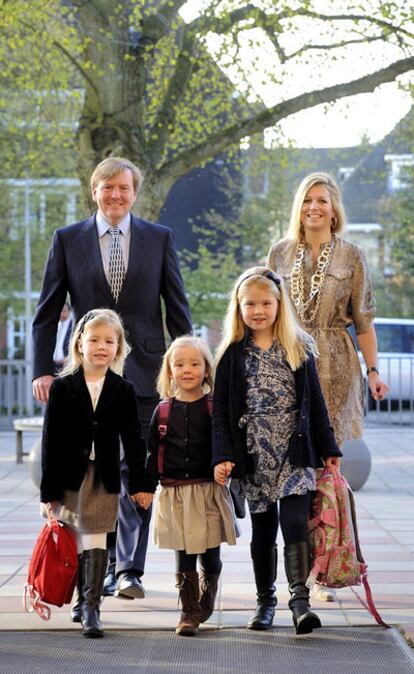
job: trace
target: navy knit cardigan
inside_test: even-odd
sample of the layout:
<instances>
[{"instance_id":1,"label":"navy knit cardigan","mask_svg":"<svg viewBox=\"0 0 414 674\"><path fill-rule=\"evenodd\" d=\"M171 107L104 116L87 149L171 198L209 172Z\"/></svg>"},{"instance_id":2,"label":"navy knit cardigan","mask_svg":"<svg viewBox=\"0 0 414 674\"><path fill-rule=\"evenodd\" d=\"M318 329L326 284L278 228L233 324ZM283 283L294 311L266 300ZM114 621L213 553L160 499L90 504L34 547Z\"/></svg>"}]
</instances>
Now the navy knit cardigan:
<instances>
[{"instance_id":1,"label":"navy knit cardigan","mask_svg":"<svg viewBox=\"0 0 414 674\"><path fill-rule=\"evenodd\" d=\"M244 371L244 352L248 336L242 340L230 345L221 358L217 367L213 403L212 432L212 461L214 465L224 461L231 461L236 464L231 476L240 478L254 471L252 456L247 454L245 428L239 428L238 422L246 410L246 379ZM341 457L342 453L336 442L319 382L313 355L310 354L303 364L294 372L298 411L296 427L290 439L288 453L290 463L295 466L310 467L321 467L325 459L331 456Z\"/></svg>"}]
</instances>

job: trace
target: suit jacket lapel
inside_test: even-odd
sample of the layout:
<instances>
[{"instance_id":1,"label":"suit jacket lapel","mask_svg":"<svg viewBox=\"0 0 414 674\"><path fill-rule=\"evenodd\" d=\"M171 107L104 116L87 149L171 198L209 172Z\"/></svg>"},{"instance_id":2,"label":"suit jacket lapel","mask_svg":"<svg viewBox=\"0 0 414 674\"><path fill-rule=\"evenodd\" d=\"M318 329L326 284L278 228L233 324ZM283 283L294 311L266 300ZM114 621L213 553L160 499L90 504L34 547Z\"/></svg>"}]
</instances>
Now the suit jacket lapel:
<instances>
[{"instance_id":1,"label":"suit jacket lapel","mask_svg":"<svg viewBox=\"0 0 414 674\"><path fill-rule=\"evenodd\" d=\"M102 389L101 393L99 397L95 413L101 416L105 410L113 407L114 399L114 389L116 388L115 384L117 377L114 372L108 369Z\"/></svg>"},{"instance_id":2,"label":"suit jacket lapel","mask_svg":"<svg viewBox=\"0 0 414 674\"><path fill-rule=\"evenodd\" d=\"M85 221L81 237L81 242L82 252L85 256L91 271L92 278L96 279L101 286L103 290L108 296L108 305L110 305L113 301L111 290L106 278L103 266L97 230L94 215Z\"/></svg>"},{"instance_id":3,"label":"suit jacket lapel","mask_svg":"<svg viewBox=\"0 0 414 674\"><path fill-rule=\"evenodd\" d=\"M74 397L78 403L78 407L86 418L93 416L93 408L91 398L84 377L83 369L79 368L74 374L68 376L69 381L72 391Z\"/></svg>"},{"instance_id":4,"label":"suit jacket lapel","mask_svg":"<svg viewBox=\"0 0 414 674\"><path fill-rule=\"evenodd\" d=\"M130 248L127 272L124 280L118 301L120 301L124 295L128 295L129 291L132 290L136 281L136 277L140 270L144 258L146 247L146 242L148 231L146 224L142 221L131 214Z\"/></svg>"}]
</instances>

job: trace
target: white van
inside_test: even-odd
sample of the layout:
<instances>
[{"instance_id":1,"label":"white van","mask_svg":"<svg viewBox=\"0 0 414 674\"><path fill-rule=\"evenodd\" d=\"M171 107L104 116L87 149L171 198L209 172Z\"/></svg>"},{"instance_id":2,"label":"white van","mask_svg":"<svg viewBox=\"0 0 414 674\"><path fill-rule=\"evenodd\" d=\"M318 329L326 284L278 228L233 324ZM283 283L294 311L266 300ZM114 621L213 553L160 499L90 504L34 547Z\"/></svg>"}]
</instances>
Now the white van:
<instances>
[{"instance_id":1,"label":"white van","mask_svg":"<svg viewBox=\"0 0 414 674\"><path fill-rule=\"evenodd\" d=\"M379 317L374 320L378 344L378 367L381 377L390 387L390 391L387 397L392 400L414 401L414 319L384 318ZM358 351L363 371L365 377L365 365L363 361L362 354Z\"/></svg>"}]
</instances>

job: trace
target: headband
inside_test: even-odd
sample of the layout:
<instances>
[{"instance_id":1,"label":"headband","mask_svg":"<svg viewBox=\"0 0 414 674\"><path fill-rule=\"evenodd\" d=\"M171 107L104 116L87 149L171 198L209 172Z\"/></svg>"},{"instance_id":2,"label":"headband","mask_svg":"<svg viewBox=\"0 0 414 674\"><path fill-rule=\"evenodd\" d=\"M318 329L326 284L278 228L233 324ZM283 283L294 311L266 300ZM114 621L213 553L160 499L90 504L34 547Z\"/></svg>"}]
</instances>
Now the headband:
<instances>
[{"instance_id":1,"label":"headband","mask_svg":"<svg viewBox=\"0 0 414 674\"><path fill-rule=\"evenodd\" d=\"M239 284L237 288L237 293L242 283L248 279L254 277L263 277L268 279L274 282L278 289L280 290L281 282L281 280L271 269L267 270L263 273L257 272L250 274L242 279Z\"/></svg>"},{"instance_id":2,"label":"headband","mask_svg":"<svg viewBox=\"0 0 414 674\"><path fill-rule=\"evenodd\" d=\"M83 332L85 328L86 323L92 319L93 317L94 319L94 313L95 312L91 311L87 313L86 313L82 319L81 318L81 322L79 326L79 334L80 336Z\"/></svg>"}]
</instances>

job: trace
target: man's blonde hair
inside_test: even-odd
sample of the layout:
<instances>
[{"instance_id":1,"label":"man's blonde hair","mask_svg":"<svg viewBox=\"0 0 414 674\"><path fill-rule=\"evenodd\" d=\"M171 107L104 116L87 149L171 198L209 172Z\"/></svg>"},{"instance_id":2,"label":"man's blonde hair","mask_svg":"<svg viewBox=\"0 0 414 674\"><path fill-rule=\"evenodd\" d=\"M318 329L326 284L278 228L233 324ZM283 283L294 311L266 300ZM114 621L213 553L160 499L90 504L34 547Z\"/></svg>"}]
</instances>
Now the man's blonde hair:
<instances>
[{"instance_id":1,"label":"man's blonde hair","mask_svg":"<svg viewBox=\"0 0 414 674\"><path fill-rule=\"evenodd\" d=\"M117 337L118 343L117 353L113 361L110 365L110 369L122 376L125 360L131 349L126 340L124 328L120 316L115 312L109 309L93 309L82 317L78 322L71 337L69 352L69 359L67 364L60 374L62 376L72 374L78 370L83 364L83 358L79 348L79 342L81 337L88 329L102 325L113 327Z\"/></svg>"},{"instance_id":2,"label":"man's blonde hair","mask_svg":"<svg viewBox=\"0 0 414 674\"><path fill-rule=\"evenodd\" d=\"M203 389L206 394L213 390L214 372L214 360L208 344L202 339L198 337L190 335L185 335L174 340L170 345L164 355L160 371L157 380L157 390L162 398L166 398L173 397L176 392L176 387L172 379L171 361L174 350L179 347L193 347L197 349L203 357L205 364L205 379L203 383Z\"/></svg>"},{"instance_id":3,"label":"man's blonde hair","mask_svg":"<svg viewBox=\"0 0 414 674\"><path fill-rule=\"evenodd\" d=\"M240 275L234 285L224 321L222 338L217 350L216 362L219 361L230 344L241 341L245 336L247 328L242 318L240 307L241 300L252 286L258 286L267 290L272 293L278 302L277 316L273 328L273 336L281 345L285 349L287 360L292 370L297 370L306 358L308 352L316 353L316 348L311 336L302 329L297 320L287 291L282 278L266 267L258 266L248 269Z\"/></svg>"},{"instance_id":4,"label":"man's blonde hair","mask_svg":"<svg viewBox=\"0 0 414 674\"><path fill-rule=\"evenodd\" d=\"M137 193L143 181L143 176L139 168L128 159L119 157L108 157L99 163L94 170L91 176L90 181L91 190L93 191L101 180L102 181L109 180L123 171L128 170L131 172L133 181L134 193Z\"/></svg>"}]
</instances>

